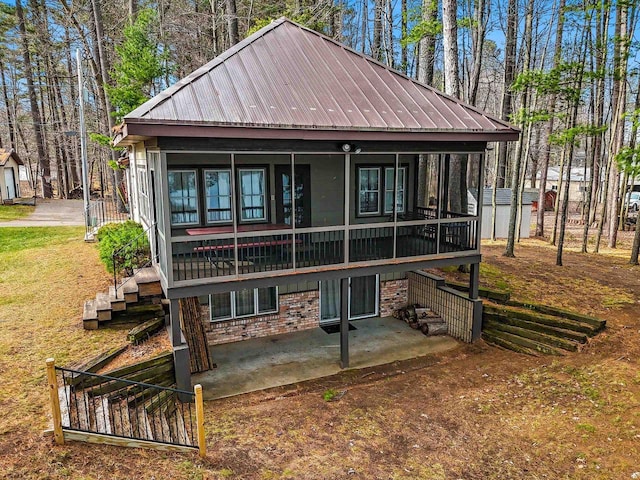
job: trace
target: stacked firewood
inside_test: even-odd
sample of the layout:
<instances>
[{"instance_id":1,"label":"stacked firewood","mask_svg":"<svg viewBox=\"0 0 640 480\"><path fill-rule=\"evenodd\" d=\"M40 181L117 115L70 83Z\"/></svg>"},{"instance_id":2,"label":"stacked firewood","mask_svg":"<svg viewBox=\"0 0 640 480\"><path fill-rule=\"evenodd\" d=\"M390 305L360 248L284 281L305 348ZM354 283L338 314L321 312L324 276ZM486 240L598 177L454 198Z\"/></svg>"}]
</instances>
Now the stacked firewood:
<instances>
[{"instance_id":1,"label":"stacked firewood","mask_svg":"<svg viewBox=\"0 0 640 480\"><path fill-rule=\"evenodd\" d=\"M393 312L393 316L406 322L411 328L421 330L423 334L430 336L439 335L446 335L448 332L447 324L437 313L426 307L422 307L418 304L403 307Z\"/></svg>"}]
</instances>

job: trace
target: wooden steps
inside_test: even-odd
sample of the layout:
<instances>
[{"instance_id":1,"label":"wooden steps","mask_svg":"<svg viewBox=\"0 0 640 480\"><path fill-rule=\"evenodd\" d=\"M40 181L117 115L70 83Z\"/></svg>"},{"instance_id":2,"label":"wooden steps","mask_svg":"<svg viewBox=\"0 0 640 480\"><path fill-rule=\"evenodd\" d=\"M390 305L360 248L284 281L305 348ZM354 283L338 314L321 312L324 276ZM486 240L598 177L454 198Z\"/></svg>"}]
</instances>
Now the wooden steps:
<instances>
[{"instance_id":1,"label":"wooden steps","mask_svg":"<svg viewBox=\"0 0 640 480\"><path fill-rule=\"evenodd\" d=\"M594 336L606 326L606 321L549 306L532 304L525 304L509 300L506 305L485 304L483 310L483 329L482 336L488 343L520 353L531 355L562 355L566 352L574 352L579 350L580 346L588 341L588 337Z\"/></svg>"},{"instance_id":2,"label":"wooden steps","mask_svg":"<svg viewBox=\"0 0 640 480\"><path fill-rule=\"evenodd\" d=\"M134 276L123 279L119 287L110 286L107 293L99 292L94 299L85 301L83 313L83 328L92 330L104 326L119 328L125 327L130 328L153 318L163 317L162 290L159 274L153 266L135 271Z\"/></svg>"}]
</instances>

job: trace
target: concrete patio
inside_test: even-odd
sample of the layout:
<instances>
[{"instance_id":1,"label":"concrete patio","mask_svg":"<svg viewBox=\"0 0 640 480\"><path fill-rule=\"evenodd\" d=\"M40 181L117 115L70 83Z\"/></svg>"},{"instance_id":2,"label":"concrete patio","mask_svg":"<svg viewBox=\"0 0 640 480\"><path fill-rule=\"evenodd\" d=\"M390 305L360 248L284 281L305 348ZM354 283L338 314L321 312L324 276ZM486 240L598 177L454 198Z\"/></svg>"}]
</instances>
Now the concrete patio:
<instances>
[{"instance_id":1,"label":"concrete patio","mask_svg":"<svg viewBox=\"0 0 640 480\"><path fill-rule=\"evenodd\" d=\"M340 356L339 333L329 334L320 328L220 345L211 347L212 356L217 365L217 369L192 376L193 384L200 383L203 387L205 399L211 400L333 375L341 371L339 364ZM374 366L436 353L455 348L460 342L448 336L428 337L397 319L374 317L350 322L357 328L349 333L350 368L354 369Z\"/></svg>"}]
</instances>

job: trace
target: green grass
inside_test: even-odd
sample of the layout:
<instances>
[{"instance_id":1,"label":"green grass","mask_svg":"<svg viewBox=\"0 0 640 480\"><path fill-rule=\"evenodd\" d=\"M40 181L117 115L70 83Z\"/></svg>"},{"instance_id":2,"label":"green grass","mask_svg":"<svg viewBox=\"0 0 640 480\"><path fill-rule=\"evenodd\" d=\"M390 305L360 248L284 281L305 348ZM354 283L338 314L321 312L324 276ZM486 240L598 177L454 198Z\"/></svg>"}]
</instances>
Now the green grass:
<instances>
[{"instance_id":1,"label":"green grass","mask_svg":"<svg viewBox=\"0 0 640 480\"><path fill-rule=\"evenodd\" d=\"M44 248L66 243L78 239L82 240L84 233L84 227L4 227L0 229L0 254L8 253L37 248Z\"/></svg>"},{"instance_id":2,"label":"green grass","mask_svg":"<svg viewBox=\"0 0 640 480\"><path fill-rule=\"evenodd\" d=\"M34 211L35 207L27 205L0 205L0 222L16 220L25 217L29 215Z\"/></svg>"},{"instance_id":3,"label":"green grass","mask_svg":"<svg viewBox=\"0 0 640 480\"><path fill-rule=\"evenodd\" d=\"M124 337L122 332L104 330L87 331L82 328L81 318L83 301L104 290L109 277L99 261L95 246L83 241L84 228L80 227L53 227L21 228L5 227L0 229L0 337L0 369L6 373L0 386L0 403L10 415L0 416L0 434L13 431L21 425L40 430L46 425L47 405L44 384L45 373L44 362L47 357L55 357L57 365L69 365L121 343Z\"/></svg>"}]
</instances>

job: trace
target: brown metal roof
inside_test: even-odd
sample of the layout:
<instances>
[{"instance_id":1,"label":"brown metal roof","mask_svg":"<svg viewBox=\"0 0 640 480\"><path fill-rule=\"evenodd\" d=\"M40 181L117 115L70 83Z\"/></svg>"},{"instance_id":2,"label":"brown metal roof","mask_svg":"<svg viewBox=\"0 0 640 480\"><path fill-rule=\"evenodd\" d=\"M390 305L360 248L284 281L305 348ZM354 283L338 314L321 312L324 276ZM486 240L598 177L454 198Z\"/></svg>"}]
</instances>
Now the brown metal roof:
<instances>
[{"instance_id":1,"label":"brown metal roof","mask_svg":"<svg viewBox=\"0 0 640 480\"><path fill-rule=\"evenodd\" d=\"M0 148L0 166L5 166L7 162L10 158L13 158L18 165L23 165L23 162L15 152L13 149L10 149Z\"/></svg>"},{"instance_id":2,"label":"brown metal roof","mask_svg":"<svg viewBox=\"0 0 640 480\"><path fill-rule=\"evenodd\" d=\"M387 138L407 139L412 132L415 140L514 140L518 138L518 130L509 124L420 83L314 31L308 29L285 18L281 18L255 33L125 116L125 127L120 139L127 136L166 136L169 124L174 136L207 136L214 132L217 137L253 136L246 129L260 133L260 137L339 139L346 135L357 140L357 133L371 137L374 132L382 133ZM236 127L243 127L241 134Z\"/></svg>"}]
</instances>

